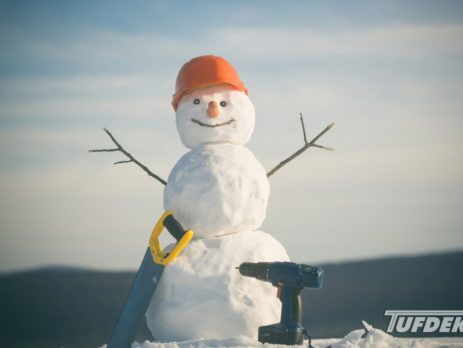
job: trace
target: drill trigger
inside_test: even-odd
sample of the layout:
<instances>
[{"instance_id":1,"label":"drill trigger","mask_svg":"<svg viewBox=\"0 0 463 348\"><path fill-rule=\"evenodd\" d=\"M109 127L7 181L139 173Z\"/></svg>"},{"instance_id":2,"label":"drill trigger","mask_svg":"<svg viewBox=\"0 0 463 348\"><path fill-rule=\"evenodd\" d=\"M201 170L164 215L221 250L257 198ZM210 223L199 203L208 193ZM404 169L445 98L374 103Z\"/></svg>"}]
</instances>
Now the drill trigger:
<instances>
[{"instance_id":1,"label":"drill trigger","mask_svg":"<svg viewBox=\"0 0 463 348\"><path fill-rule=\"evenodd\" d=\"M279 282L278 284L277 291L277 298L280 299L281 299L281 295L283 287L284 287L284 283L283 282Z\"/></svg>"}]
</instances>

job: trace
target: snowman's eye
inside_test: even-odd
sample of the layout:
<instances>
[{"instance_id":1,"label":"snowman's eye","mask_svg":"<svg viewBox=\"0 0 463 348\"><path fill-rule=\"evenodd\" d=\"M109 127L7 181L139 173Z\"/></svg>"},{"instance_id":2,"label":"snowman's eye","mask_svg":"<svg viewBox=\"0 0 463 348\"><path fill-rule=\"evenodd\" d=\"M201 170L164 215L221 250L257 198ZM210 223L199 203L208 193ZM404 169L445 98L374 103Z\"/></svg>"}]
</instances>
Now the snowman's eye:
<instances>
[{"instance_id":1,"label":"snowman's eye","mask_svg":"<svg viewBox=\"0 0 463 348\"><path fill-rule=\"evenodd\" d=\"M225 107L227 106L227 102L225 101L221 101L220 104L220 106Z\"/></svg>"},{"instance_id":2,"label":"snowman's eye","mask_svg":"<svg viewBox=\"0 0 463 348\"><path fill-rule=\"evenodd\" d=\"M196 98L197 99L194 99L193 103L197 105L200 104L200 100Z\"/></svg>"}]
</instances>

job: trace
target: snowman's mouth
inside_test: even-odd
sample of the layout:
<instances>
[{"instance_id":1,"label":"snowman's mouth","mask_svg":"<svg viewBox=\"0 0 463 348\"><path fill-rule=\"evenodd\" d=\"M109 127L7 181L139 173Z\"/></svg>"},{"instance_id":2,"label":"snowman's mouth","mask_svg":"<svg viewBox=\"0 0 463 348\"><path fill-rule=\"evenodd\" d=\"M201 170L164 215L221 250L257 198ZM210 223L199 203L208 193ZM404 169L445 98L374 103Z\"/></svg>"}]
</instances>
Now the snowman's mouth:
<instances>
[{"instance_id":1,"label":"snowman's mouth","mask_svg":"<svg viewBox=\"0 0 463 348\"><path fill-rule=\"evenodd\" d=\"M228 121L223 123L213 124L207 124L200 121L196 119L192 118L191 121L200 125L201 126L214 128L217 127L228 125L236 121L234 120L236 119L231 119Z\"/></svg>"}]
</instances>

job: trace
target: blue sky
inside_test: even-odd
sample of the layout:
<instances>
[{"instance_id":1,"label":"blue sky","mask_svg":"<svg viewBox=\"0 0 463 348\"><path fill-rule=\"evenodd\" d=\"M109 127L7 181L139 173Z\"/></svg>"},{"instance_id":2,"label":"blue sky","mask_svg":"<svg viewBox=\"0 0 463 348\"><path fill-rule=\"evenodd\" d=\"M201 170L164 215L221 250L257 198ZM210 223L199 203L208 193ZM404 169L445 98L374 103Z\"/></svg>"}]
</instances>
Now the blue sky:
<instances>
[{"instance_id":1,"label":"blue sky","mask_svg":"<svg viewBox=\"0 0 463 348\"><path fill-rule=\"evenodd\" d=\"M332 153L312 149L271 178L271 197L264 230L279 238L294 260L310 262L332 261L463 248L462 158L463 102L463 3L456 1L252 1L138 1L134 2L110 1L0 1L0 219L1 223L0 270L6 270L60 263L112 269L137 267L153 223L162 212L162 187L134 166L112 166L112 162L121 159L117 154L89 154L86 150L110 145L101 127L108 127L133 154L163 178L185 151L177 135L170 101L178 68L186 61L201 54L223 55L234 64L249 89L257 114L256 129L249 146L268 170L302 145L298 114L303 111L310 135L332 122L337 124L321 141L337 150Z\"/></svg>"}]
</instances>

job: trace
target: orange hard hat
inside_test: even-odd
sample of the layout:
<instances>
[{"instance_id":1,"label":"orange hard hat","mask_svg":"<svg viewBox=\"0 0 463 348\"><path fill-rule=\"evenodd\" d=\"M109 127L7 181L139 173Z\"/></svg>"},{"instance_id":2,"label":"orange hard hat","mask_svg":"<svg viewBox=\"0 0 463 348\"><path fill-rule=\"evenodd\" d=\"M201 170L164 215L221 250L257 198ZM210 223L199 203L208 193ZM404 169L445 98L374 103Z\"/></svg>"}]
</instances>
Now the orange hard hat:
<instances>
[{"instance_id":1,"label":"orange hard hat","mask_svg":"<svg viewBox=\"0 0 463 348\"><path fill-rule=\"evenodd\" d=\"M214 85L220 85L222 84L229 85L238 90L248 93L248 91L244 84L240 79L237 72L230 63L226 60L224 58L212 55L206 55L191 59L191 60L183 65L178 74L176 82L175 94L173 96L172 105L175 111L176 110L180 99L184 94L196 89L202 88Z\"/></svg>"}]
</instances>

